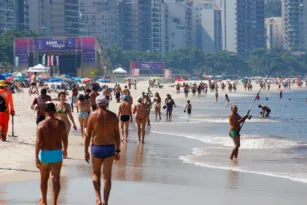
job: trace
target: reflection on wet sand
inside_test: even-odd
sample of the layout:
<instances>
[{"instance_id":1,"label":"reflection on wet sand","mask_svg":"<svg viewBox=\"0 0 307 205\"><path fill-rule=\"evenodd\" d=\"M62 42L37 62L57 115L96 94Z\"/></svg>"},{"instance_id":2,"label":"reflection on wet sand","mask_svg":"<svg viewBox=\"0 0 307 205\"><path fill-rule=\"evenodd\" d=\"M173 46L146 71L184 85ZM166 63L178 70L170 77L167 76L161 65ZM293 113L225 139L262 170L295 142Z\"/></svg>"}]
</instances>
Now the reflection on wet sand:
<instances>
[{"instance_id":1,"label":"reflection on wet sand","mask_svg":"<svg viewBox=\"0 0 307 205\"><path fill-rule=\"evenodd\" d=\"M127 162L127 143L123 143L125 144L121 144L121 148L120 159L119 161L115 161L114 165L113 172L114 179L121 180L125 181L128 180L127 173L127 166L126 168Z\"/></svg>"},{"instance_id":2,"label":"reflection on wet sand","mask_svg":"<svg viewBox=\"0 0 307 205\"><path fill-rule=\"evenodd\" d=\"M226 184L226 188L231 189L237 189L238 181L238 176L239 178L238 172L233 170L229 170L228 173L228 179ZM233 160L232 163L234 167L237 167L238 166L238 162L237 160Z\"/></svg>"},{"instance_id":3,"label":"reflection on wet sand","mask_svg":"<svg viewBox=\"0 0 307 205\"><path fill-rule=\"evenodd\" d=\"M134 181L138 182L143 180L143 168L144 150L144 145L142 144L137 144L136 149L134 155L133 170L132 177L133 181Z\"/></svg>"},{"instance_id":4,"label":"reflection on wet sand","mask_svg":"<svg viewBox=\"0 0 307 205\"><path fill-rule=\"evenodd\" d=\"M6 199L5 201L5 196L6 194L3 189L3 187L0 187L0 204L3 205L7 204Z\"/></svg>"}]
</instances>

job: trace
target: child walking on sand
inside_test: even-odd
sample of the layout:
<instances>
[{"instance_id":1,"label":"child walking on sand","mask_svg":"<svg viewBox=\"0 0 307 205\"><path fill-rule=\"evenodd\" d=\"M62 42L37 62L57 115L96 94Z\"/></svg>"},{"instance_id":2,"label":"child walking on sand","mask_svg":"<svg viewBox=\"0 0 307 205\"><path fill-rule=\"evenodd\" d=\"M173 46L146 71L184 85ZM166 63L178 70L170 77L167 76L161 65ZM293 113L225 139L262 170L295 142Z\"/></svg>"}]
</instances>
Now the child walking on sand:
<instances>
[{"instance_id":1,"label":"child walking on sand","mask_svg":"<svg viewBox=\"0 0 307 205\"><path fill-rule=\"evenodd\" d=\"M191 115L192 105L190 103L190 99L189 101L188 99L187 104L184 111L185 113L187 110L187 113L190 117Z\"/></svg>"}]
</instances>

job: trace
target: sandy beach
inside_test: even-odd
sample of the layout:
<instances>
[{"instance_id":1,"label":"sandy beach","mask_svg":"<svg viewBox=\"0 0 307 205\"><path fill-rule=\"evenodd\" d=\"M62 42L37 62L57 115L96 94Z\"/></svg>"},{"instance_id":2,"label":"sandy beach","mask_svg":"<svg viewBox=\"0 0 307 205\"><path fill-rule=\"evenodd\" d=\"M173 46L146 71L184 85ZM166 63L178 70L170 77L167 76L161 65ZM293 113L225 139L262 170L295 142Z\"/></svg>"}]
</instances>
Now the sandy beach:
<instances>
[{"instance_id":1,"label":"sandy beach","mask_svg":"<svg viewBox=\"0 0 307 205\"><path fill-rule=\"evenodd\" d=\"M185 163L179 157L191 155L193 148L201 146L203 142L187 138L160 134L164 130L171 129L175 126L185 126L186 120L174 118L174 122L166 123L163 109L163 121L152 123L152 133L146 138L146 145L136 145L137 138L135 125L131 125L128 146L122 148L121 160L114 165L113 179L114 181L109 204L186 204L192 202L198 203L225 204L304 204L307 198L307 184L290 180L285 178L265 176L257 174L245 173L239 170L226 170L197 166L191 163ZM0 143L0 177L0 204L35 204L40 197L39 182L39 173L35 166L34 155L35 131L36 127L35 120L36 114L29 108L35 96L29 97L26 89L23 94L14 94L15 108L16 112L15 121L15 133L18 137L9 137L8 142ZM83 152L83 142L79 130L71 132L69 138L68 159L64 161L64 167L62 173L62 189L59 204L94 204L95 200L91 179L91 166L84 161ZM165 84L163 89L151 89L153 93L159 92L163 100L167 93L171 93L174 99L180 101L178 109L183 109L184 94L177 95L174 87ZM244 91L243 86L239 85L236 94L251 95L249 103L253 101L255 94L259 90L259 85L254 85L253 92ZM143 91L147 91L148 82L140 82L136 91L132 88L132 94L135 99ZM207 135L205 127L200 123L190 124L195 130L202 130L203 136ZM277 95L277 86L273 85L270 92L263 91L269 95ZM110 110L117 112L118 104L113 100L110 106ZM206 100L214 103L214 93L209 93ZM295 90L306 90L305 84L303 88L293 87L291 92ZM220 98L224 101L223 92L220 92ZM233 167L240 166L240 160L238 164L231 164ZM289 91L285 89L284 93L285 97ZM152 110L151 119L154 120L154 114ZM74 112L75 122L78 116ZM223 162L229 165L230 161ZM228 153L224 158L228 158Z\"/></svg>"}]
</instances>

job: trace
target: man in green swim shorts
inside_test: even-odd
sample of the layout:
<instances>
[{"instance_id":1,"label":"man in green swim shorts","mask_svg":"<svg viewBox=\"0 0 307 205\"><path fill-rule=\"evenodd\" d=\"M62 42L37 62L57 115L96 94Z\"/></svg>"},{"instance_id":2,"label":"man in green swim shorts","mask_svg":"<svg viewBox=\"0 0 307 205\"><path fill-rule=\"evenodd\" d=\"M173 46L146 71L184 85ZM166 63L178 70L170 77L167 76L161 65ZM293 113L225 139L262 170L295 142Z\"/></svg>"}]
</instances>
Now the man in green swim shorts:
<instances>
[{"instance_id":1,"label":"man in green swim shorts","mask_svg":"<svg viewBox=\"0 0 307 205\"><path fill-rule=\"evenodd\" d=\"M237 106L233 105L231 108L232 113L233 114L229 115L229 119L230 127L229 136L233 139L234 145L235 146L231 153L230 157L231 161L233 158L238 158L238 154L240 145L240 133L239 135L241 123L243 123L248 117L248 115L246 115L242 118L237 112L238 110Z\"/></svg>"},{"instance_id":2,"label":"man in green swim shorts","mask_svg":"<svg viewBox=\"0 0 307 205\"><path fill-rule=\"evenodd\" d=\"M37 127L36 135L37 135L35 147L35 162L37 167L40 171L41 179L40 187L41 189L42 197L39 201L39 204L47 204L47 191L49 176L51 174L52 183L53 185L52 204L57 204L57 201L60 190L60 175L62 164L62 159L67 157L68 135L66 131L66 126L64 122L55 118L55 111L56 113L55 105L51 101L47 101L44 106L44 110L46 119L39 123Z\"/></svg>"}]
</instances>

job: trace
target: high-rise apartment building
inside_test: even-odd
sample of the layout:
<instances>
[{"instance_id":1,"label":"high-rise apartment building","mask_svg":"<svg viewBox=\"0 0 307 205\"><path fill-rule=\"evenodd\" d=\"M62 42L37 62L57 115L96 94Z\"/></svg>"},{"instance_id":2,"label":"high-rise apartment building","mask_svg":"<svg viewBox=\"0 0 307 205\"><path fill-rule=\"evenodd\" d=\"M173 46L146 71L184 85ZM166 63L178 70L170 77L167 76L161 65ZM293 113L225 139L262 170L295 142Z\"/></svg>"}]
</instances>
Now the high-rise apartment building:
<instances>
[{"instance_id":1,"label":"high-rise apartment building","mask_svg":"<svg viewBox=\"0 0 307 205\"><path fill-rule=\"evenodd\" d=\"M0 33L2 33L8 30L28 30L29 28L29 9L28 0L0 0Z\"/></svg>"},{"instance_id":2,"label":"high-rise apartment building","mask_svg":"<svg viewBox=\"0 0 307 205\"><path fill-rule=\"evenodd\" d=\"M53 1L45 0L29 0L29 15L30 21L29 25L30 29L37 32L43 36L61 36L59 37L68 36L79 36L79 21L78 0L51 0Z\"/></svg>"},{"instance_id":3,"label":"high-rise apartment building","mask_svg":"<svg viewBox=\"0 0 307 205\"><path fill-rule=\"evenodd\" d=\"M122 38L121 31L121 23L120 19L121 13L121 0L79 0L79 21L80 25L79 32L81 36L95 36L100 38L104 47L109 47L115 44L119 46Z\"/></svg>"},{"instance_id":4,"label":"high-rise apartment building","mask_svg":"<svg viewBox=\"0 0 307 205\"><path fill-rule=\"evenodd\" d=\"M292 48L290 49L298 51L302 50L306 50L307 48L307 0L283 0L282 3L282 16L283 20L284 38L284 47L287 49Z\"/></svg>"},{"instance_id":5,"label":"high-rise apartment building","mask_svg":"<svg viewBox=\"0 0 307 205\"><path fill-rule=\"evenodd\" d=\"M16 14L16 29L19 30L29 30L29 0L16 0L16 4L15 2L16 8L15 7Z\"/></svg>"},{"instance_id":6,"label":"high-rise apartment building","mask_svg":"<svg viewBox=\"0 0 307 205\"><path fill-rule=\"evenodd\" d=\"M250 53L249 52L256 48L265 48L265 36L264 13L264 0L224 0L221 2L222 16L223 44L223 49L233 52L237 52L239 55L246 56Z\"/></svg>"},{"instance_id":7,"label":"high-rise apartment building","mask_svg":"<svg viewBox=\"0 0 307 205\"><path fill-rule=\"evenodd\" d=\"M280 17L270 17L272 18L267 18L265 19L266 35L266 41L267 49L273 50L278 49L282 49L284 45L283 36L283 29L282 18Z\"/></svg>"},{"instance_id":8,"label":"high-rise apartment building","mask_svg":"<svg viewBox=\"0 0 307 205\"><path fill-rule=\"evenodd\" d=\"M15 0L1 0L0 3L0 32L2 33L8 30L12 30L16 29L16 11L15 13L16 4Z\"/></svg>"}]
</instances>

